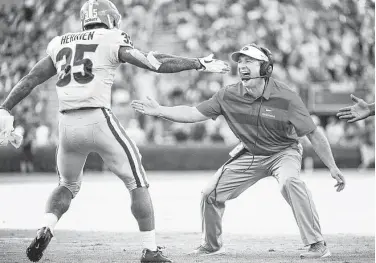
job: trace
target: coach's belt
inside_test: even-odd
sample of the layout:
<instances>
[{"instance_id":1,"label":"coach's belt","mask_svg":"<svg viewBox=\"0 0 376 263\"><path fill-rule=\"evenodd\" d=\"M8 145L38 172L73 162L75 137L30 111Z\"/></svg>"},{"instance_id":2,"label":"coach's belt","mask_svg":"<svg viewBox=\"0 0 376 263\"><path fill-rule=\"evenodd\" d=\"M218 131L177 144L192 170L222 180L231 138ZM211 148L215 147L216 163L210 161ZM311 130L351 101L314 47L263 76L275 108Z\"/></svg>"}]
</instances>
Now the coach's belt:
<instances>
[{"instance_id":1,"label":"coach's belt","mask_svg":"<svg viewBox=\"0 0 376 263\"><path fill-rule=\"evenodd\" d=\"M89 110L96 109L100 109L103 107L80 107L82 108L73 109L69 109L60 111L60 113L64 114L66 113L82 110Z\"/></svg>"}]
</instances>

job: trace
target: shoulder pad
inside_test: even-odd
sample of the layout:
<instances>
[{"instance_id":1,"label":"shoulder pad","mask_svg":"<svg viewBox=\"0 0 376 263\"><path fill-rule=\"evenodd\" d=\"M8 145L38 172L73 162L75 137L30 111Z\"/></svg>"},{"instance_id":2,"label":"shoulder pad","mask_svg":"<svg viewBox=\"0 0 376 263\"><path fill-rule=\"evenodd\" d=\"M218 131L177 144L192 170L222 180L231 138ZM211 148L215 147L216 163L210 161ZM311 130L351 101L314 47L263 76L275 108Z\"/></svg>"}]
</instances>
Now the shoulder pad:
<instances>
[{"instance_id":1,"label":"shoulder pad","mask_svg":"<svg viewBox=\"0 0 376 263\"><path fill-rule=\"evenodd\" d=\"M57 46L59 45L60 41L60 36L55 36L49 43L47 47L46 52L50 57L53 57L53 51L56 47Z\"/></svg>"},{"instance_id":2,"label":"shoulder pad","mask_svg":"<svg viewBox=\"0 0 376 263\"><path fill-rule=\"evenodd\" d=\"M115 29L115 42L120 45L123 46L128 46L133 48L134 46L132 41L129 35L126 33L120 30Z\"/></svg>"}]
</instances>

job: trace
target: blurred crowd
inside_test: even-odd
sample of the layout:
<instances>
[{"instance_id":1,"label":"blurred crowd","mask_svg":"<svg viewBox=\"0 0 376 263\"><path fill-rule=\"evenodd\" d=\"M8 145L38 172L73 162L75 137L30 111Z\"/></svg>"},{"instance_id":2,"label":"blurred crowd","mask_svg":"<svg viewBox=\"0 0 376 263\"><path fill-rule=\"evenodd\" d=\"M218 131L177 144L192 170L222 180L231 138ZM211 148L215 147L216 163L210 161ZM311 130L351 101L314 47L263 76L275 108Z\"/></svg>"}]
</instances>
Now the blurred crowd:
<instances>
[{"instance_id":1,"label":"blurred crowd","mask_svg":"<svg viewBox=\"0 0 376 263\"><path fill-rule=\"evenodd\" d=\"M275 64L273 75L301 94L306 94L312 83L321 83L325 86L335 83L344 89L363 90L367 101L374 101L375 62L375 0L227 0L220 1L208 0L112 0L124 17L120 28L130 35L136 47L144 51L153 50L186 56L197 57L214 53L217 58L229 61L229 54L244 45L253 42L268 47L273 53ZM198 124L178 124L134 113L129 106L131 100L136 98L155 97L161 104L171 106L180 104L195 105L210 97L223 86L237 81L236 63L232 63L232 73L227 75L210 74L193 71L176 74L157 74L129 65L120 66L113 87L113 109L133 139L140 144L153 143L166 144L193 142L201 142L235 144L237 140L227 126L223 118ZM80 30L79 10L84 1L54 0L26 0L20 5L7 5L0 10L0 98L4 98L15 85L45 53L48 42L57 35ZM56 143L56 117L50 112L57 112L56 94L53 79L37 89L13 110L18 128L24 134L34 134L36 144ZM361 123L349 125L331 116L318 116L332 144L359 147L365 152L374 150L374 118Z\"/></svg>"}]
</instances>

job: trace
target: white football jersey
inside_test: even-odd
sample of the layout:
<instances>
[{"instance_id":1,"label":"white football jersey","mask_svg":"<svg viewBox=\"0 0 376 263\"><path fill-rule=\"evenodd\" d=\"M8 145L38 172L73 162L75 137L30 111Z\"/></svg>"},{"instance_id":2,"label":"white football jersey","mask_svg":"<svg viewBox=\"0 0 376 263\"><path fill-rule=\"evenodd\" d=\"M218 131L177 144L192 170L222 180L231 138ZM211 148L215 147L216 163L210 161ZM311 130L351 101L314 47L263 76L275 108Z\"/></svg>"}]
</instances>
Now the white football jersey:
<instances>
[{"instance_id":1,"label":"white football jersey","mask_svg":"<svg viewBox=\"0 0 376 263\"><path fill-rule=\"evenodd\" d=\"M59 102L59 111L82 108L83 107L100 107L111 108L111 88L113 83L116 70L120 63L118 53L120 46L126 46L134 48L129 36L125 33L117 29L110 30L101 28L75 33L68 33L64 35L53 38L49 44L46 51L53 61L58 75L63 70L69 73L57 81L56 86Z\"/></svg>"}]
</instances>

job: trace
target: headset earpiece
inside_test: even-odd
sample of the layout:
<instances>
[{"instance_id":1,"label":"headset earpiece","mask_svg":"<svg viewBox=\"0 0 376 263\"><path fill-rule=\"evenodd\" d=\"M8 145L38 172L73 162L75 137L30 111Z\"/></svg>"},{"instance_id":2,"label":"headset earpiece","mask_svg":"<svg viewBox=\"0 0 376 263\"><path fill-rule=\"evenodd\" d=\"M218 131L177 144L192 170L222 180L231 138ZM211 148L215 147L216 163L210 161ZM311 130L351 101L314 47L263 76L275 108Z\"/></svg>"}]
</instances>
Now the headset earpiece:
<instances>
[{"instance_id":1,"label":"headset earpiece","mask_svg":"<svg viewBox=\"0 0 376 263\"><path fill-rule=\"evenodd\" d=\"M273 59L272 54L269 49L263 47L259 47L260 50L268 57L269 61L267 62L263 62L260 67L260 75L262 76L266 76L268 79L271 75L273 70Z\"/></svg>"},{"instance_id":2,"label":"headset earpiece","mask_svg":"<svg viewBox=\"0 0 376 263\"><path fill-rule=\"evenodd\" d=\"M273 70L273 66L269 64L266 70L266 75L270 76Z\"/></svg>"}]
</instances>

